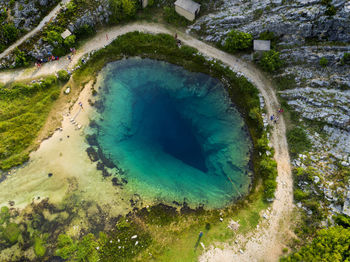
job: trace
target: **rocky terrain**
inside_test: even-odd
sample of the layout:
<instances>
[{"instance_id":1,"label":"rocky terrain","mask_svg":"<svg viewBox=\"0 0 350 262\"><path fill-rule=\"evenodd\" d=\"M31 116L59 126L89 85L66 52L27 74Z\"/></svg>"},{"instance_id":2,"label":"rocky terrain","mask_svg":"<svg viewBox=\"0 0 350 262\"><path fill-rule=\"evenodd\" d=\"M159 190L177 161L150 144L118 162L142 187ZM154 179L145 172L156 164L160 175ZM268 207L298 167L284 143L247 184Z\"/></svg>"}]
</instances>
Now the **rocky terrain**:
<instances>
[{"instance_id":1,"label":"rocky terrain","mask_svg":"<svg viewBox=\"0 0 350 262\"><path fill-rule=\"evenodd\" d=\"M272 0L257 1L231 0L225 2L217 11L201 17L188 28L187 32L199 35L203 40L219 44L223 44L228 33L233 29L253 34L254 39L258 39L262 32L272 32L277 39L275 48L279 53L285 64L281 72L271 75L282 83L278 91L282 102L286 102L297 118L295 125L303 128L311 142L311 147L302 154L294 155L292 164L296 168L309 169L309 175L298 181L295 187L307 193L310 198L317 199L319 209L324 211L322 224L334 214L349 214L350 198L349 192L350 176L350 62L346 62L350 52L350 1L340 0L327 1L315 0L296 0L292 1ZM312 206L301 201L296 204L305 211L310 217L315 211ZM250 54L241 54L247 61L252 59Z\"/></svg>"},{"instance_id":2,"label":"rocky terrain","mask_svg":"<svg viewBox=\"0 0 350 262\"><path fill-rule=\"evenodd\" d=\"M108 0L86 0L83 4L78 1L70 1L70 3L64 5L60 12L50 20L48 24L33 37L18 47L30 59L40 59L45 58L54 53L55 46L55 42L51 42L47 40L47 33L50 31L54 31L60 34L68 28L72 34L77 34L77 32L84 27L87 30L94 31L97 25L108 24L110 15ZM24 19L25 15L35 12L37 6L41 4L45 4L47 0L39 0L37 1L29 1L25 10L17 1L14 7L19 7L21 11L15 11L13 19L17 24L23 24L21 21ZM9 68L17 66L15 62L17 53L13 52L0 60L0 68ZM32 20L35 18L30 18L25 24L28 25L34 25L35 23L30 21L39 22L40 18L38 20ZM85 32L82 29L80 38L84 38L85 33L87 37L90 32ZM55 1L51 1L49 5L57 4L60 1L56 0ZM61 55L62 52L57 52L57 55Z\"/></svg>"},{"instance_id":3,"label":"rocky terrain","mask_svg":"<svg viewBox=\"0 0 350 262\"><path fill-rule=\"evenodd\" d=\"M26 33L30 31L36 27L42 20L59 2L59 0L54 0L50 1L46 0L22 0L14 1L0 0L0 52L1 52Z\"/></svg>"},{"instance_id":4,"label":"rocky terrain","mask_svg":"<svg viewBox=\"0 0 350 262\"><path fill-rule=\"evenodd\" d=\"M30 30L39 23L44 15L51 9L59 3L59 0L18 0L16 1L0 0L0 9L2 10L5 8L10 15L9 16L8 23L13 23L17 29L22 29L28 31Z\"/></svg>"}]
</instances>

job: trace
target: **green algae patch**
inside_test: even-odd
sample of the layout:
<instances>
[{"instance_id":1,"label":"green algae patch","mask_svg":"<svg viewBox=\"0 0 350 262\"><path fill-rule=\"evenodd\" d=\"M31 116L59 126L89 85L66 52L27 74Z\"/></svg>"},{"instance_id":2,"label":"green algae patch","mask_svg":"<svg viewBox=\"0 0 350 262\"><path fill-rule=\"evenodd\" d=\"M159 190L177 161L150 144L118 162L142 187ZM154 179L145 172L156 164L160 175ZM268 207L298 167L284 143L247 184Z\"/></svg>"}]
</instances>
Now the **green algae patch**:
<instances>
[{"instance_id":1,"label":"green algae patch","mask_svg":"<svg viewBox=\"0 0 350 262\"><path fill-rule=\"evenodd\" d=\"M21 232L19 226L15 223L9 223L3 230L3 236L6 241L10 244L12 245L16 243Z\"/></svg>"},{"instance_id":2,"label":"green algae patch","mask_svg":"<svg viewBox=\"0 0 350 262\"><path fill-rule=\"evenodd\" d=\"M39 237L35 237L34 242L34 251L36 256L38 257L42 257L44 256L46 252L46 248L44 239L43 239Z\"/></svg>"}]
</instances>

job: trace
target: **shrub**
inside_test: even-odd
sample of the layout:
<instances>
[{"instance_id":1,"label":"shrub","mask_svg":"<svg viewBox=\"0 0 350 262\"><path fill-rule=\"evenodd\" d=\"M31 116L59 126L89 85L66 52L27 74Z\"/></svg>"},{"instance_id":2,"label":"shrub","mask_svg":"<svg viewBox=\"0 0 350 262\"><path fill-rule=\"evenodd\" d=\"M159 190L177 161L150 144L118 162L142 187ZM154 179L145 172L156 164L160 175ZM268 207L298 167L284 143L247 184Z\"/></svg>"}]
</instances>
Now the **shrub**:
<instances>
[{"instance_id":1,"label":"shrub","mask_svg":"<svg viewBox=\"0 0 350 262\"><path fill-rule=\"evenodd\" d=\"M345 228L350 228L350 217L346 215L336 215L334 219L335 223Z\"/></svg>"},{"instance_id":2,"label":"shrub","mask_svg":"<svg viewBox=\"0 0 350 262\"><path fill-rule=\"evenodd\" d=\"M57 76L58 74L58 78L60 81L67 82L70 78L70 76L66 70L60 70L59 72L58 70Z\"/></svg>"},{"instance_id":3,"label":"shrub","mask_svg":"<svg viewBox=\"0 0 350 262\"><path fill-rule=\"evenodd\" d=\"M5 23L4 25L0 26L0 43L2 43L8 45L12 43L18 38L19 34L19 30L15 27L13 23Z\"/></svg>"},{"instance_id":4,"label":"shrub","mask_svg":"<svg viewBox=\"0 0 350 262\"><path fill-rule=\"evenodd\" d=\"M309 195L309 194L299 189L295 189L294 192L294 198L296 201L300 201L307 198Z\"/></svg>"},{"instance_id":5,"label":"shrub","mask_svg":"<svg viewBox=\"0 0 350 262\"><path fill-rule=\"evenodd\" d=\"M261 33L260 34L258 38L260 40L270 40L271 42L271 48L275 48L276 44L277 44L278 38L273 32L269 31L265 31Z\"/></svg>"},{"instance_id":6,"label":"shrub","mask_svg":"<svg viewBox=\"0 0 350 262\"><path fill-rule=\"evenodd\" d=\"M296 79L295 81L296 76L293 74L287 74L289 75L279 76L274 78L276 85L276 86L279 91L288 89L292 89L296 87Z\"/></svg>"},{"instance_id":7,"label":"shrub","mask_svg":"<svg viewBox=\"0 0 350 262\"><path fill-rule=\"evenodd\" d=\"M287 140L289 145L289 149L292 155L294 156L305 151L311 147L311 142L307 136L307 135L304 130L299 127L295 127L287 132Z\"/></svg>"},{"instance_id":8,"label":"shrub","mask_svg":"<svg viewBox=\"0 0 350 262\"><path fill-rule=\"evenodd\" d=\"M271 51L264 52L261 59L260 58L259 64L265 71L272 72L276 71L282 67L283 65L283 63L281 59L280 58L280 53L273 50L269 50Z\"/></svg>"},{"instance_id":9,"label":"shrub","mask_svg":"<svg viewBox=\"0 0 350 262\"><path fill-rule=\"evenodd\" d=\"M64 41L64 45L69 48L70 47L71 47L75 44L76 38L76 36L75 35L71 35L67 37Z\"/></svg>"},{"instance_id":10,"label":"shrub","mask_svg":"<svg viewBox=\"0 0 350 262\"><path fill-rule=\"evenodd\" d=\"M84 24L75 31L76 36L80 39L86 38L95 34L95 30L94 27L91 26L87 24Z\"/></svg>"},{"instance_id":11,"label":"shrub","mask_svg":"<svg viewBox=\"0 0 350 262\"><path fill-rule=\"evenodd\" d=\"M336 13L336 8L332 5L328 5L326 10L325 13L326 15L330 17L335 15Z\"/></svg>"},{"instance_id":12,"label":"shrub","mask_svg":"<svg viewBox=\"0 0 350 262\"><path fill-rule=\"evenodd\" d=\"M15 60L16 66L26 66L30 63L27 61L27 57L24 51L20 51L17 47L14 53L16 57L15 56Z\"/></svg>"},{"instance_id":13,"label":"shrub","mask_svg":"<svg viewBox=\"0 0 350 262\"><path fill-rule=\"evenodd\" d=\"M323 5L327 5L331 4L332 0L322 0L321 3Z\"/></svg>"},{"instance_id":14,"label":"shrub","mask_svg":"<svg viewBox=\"0 0 350 262\"><path fill-rule=\"evenodd\" d=\"M118 23L123 20L132 18L135 16L136 12L136 2L135 2L131 0L109 0L111 11L112 11L111 20L114 23Z\"/></svg>"},{"instance_id":15,"label":"shrub","mask_svg":"<svg viewBox=\"0 0 350 262\"><path fill-rule=\"evenodd\" d=\"M309 244L303 247L298 251L294 253L287 257L281 259L281 262L314 261L347 261L350 255L349 247L350 245L350 230L338 226L326 229L322 229L317 233L317 237Z\"/></svg>"},{"instance_id":16,"label":"shrub","mask_svg":"<svg viewBox=\"0 0 350 262\"><path fill-rule=\"evenodd\" d=\"M322 67L326 67L328 64L328 59L326 57L322 57L319 61L319 63Z\"/></svg>"},{"instance_id":17,"label":"shrub","mask_svg":"<svg viewBox=\"0 0 350 262\"><path fill-rule=\"evenodd\" d=\"M63 43L63 39L60 33L56 31L48 31L46 34L46 38L45 36L44 40L51 44L55 46L61 45Z\"/></svg>"},{"instance_id":18,"label":"shrub","mask_svg":"<svg viewBox=\"0 0 350 262\"><path fill-rule=\"evenodd\" d=\"M252 46L252 42L253 38L251 34L243 32L242 32L235 30L231 30L233 31L229 32L225 41L224 47L227 51L232 52L234 52L238 50L242 50L250 48Z\"/></svg>"},{"instance_id":19,"label":"shrub","mask_svg":"<svg viewBox=\"0 0 350 262\"><path fill-rule=\"evenodd\" d=\"M341 60L341 65L346 65L344 64L350 65L350 53L344 53L344 54Z\"/></svg>"}]
</instances>

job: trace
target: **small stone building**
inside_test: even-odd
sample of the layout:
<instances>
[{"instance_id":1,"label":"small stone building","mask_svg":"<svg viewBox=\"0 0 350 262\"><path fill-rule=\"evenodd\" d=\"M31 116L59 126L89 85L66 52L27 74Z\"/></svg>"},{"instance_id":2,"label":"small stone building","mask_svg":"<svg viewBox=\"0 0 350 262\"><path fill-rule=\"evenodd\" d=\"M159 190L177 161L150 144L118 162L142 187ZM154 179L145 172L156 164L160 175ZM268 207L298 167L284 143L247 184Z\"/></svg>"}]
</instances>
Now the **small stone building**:
<instances>
[{"instance_id":1,"label":"small stone building","mask_svg":"<svg viewBox=\"0 0 350 262\"><path fill-rule=\"evenodd\" d=\"M65 39L69 36L73 34L69 31L71 30L66 29L61 35L63 39Z\"/></svg>"},{"instance_id":2,"label":"small stone building","mask_svg":"<svg viewBox=\"0 0 350 262\"><path fill-rule=\"evenodd\" d=\"M254 51L270 51L271 47L271 43L270 40L255 40L253 41Z\"/></svg>"},{"instance_id":3,"label":"small stone building","mask_svg":"<svg viewBox=\"0 0 350 262\"><path fill-rule=\"evenodd\" d=\"M198 14L200 10L200 4L197 3L191 0L177 0L175 3L175 9L178 14L185 17L187 19L191 21L193 21L196 17Z\"/></svg>"}]
</instances>

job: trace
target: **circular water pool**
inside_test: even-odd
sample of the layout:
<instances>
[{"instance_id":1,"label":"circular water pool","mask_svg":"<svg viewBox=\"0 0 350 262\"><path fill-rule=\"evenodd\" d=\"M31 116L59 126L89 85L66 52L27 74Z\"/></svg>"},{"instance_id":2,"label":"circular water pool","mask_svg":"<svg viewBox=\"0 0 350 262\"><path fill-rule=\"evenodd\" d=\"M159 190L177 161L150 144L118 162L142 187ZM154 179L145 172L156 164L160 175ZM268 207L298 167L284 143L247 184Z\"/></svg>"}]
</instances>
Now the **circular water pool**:
<instances>
[{"instance_id":1,"label":"circular water pool","mask_svg":"<svg viewBox=\"0 0 350 262\"><path fill-rule=\"evenodd\" d=\"M126 189L139 194L144 198L172 202L186 202L193 205L203 204L209 207L223 207L238 197L247 193L251 180L251 172L249 167L251 143L243 119L232 103L222 84L217 80L205 74L189 72L181 67L155 60L133 58L108 64L101 73L100 103L103 109L98 111L96 119L98 124L97 138L102 151L112 159L125 173L127 181Z\"/></svg>"}]
</instances>

